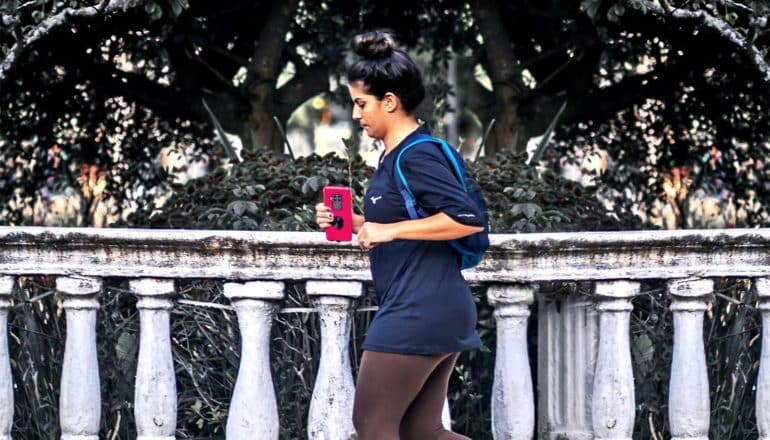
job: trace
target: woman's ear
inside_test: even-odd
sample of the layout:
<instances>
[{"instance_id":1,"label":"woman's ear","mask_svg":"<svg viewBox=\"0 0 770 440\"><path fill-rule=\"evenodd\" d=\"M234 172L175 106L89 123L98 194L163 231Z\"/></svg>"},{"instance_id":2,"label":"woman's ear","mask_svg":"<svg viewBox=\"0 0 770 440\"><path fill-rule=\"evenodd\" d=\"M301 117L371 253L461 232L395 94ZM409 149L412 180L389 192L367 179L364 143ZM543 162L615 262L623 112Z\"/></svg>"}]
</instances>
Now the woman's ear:
<instances>
[{"instance_id":1,"label":"woman's ear","mask_svg":"<svg viewBox=\"0 0 770 440\"><path fill-rule=\"evenodd\" d=\"M399 98L391 92L386 92L382 100L384 107L387 112L391 113L397 110L401 106Z\"/></svg>"}]
</instances>

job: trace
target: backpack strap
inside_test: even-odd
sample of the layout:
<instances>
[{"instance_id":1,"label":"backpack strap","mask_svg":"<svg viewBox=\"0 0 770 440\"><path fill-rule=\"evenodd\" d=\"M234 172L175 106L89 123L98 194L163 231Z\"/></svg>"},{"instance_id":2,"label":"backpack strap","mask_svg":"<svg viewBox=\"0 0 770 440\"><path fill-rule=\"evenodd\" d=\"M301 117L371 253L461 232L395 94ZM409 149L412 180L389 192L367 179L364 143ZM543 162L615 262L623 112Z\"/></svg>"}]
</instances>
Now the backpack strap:
<instances>
[{"instance_id":1,"label":"backpack strap","mask_svg":"<svg viewBox=\"0 0 770 440\"><path fill-rule=\"evenodd\" d=\"M407 150L416 145L424 142L428 142L436 144L440 146L443 153L449 162L460 182L464 191L467 191L464 178L464 167L457 159L455 150L443 140L427 136L418 136L418 138L402 148L400 150L395 160L396 175L400 193L405 202L406 207L411 219L423 218L429 216L422 208L417 205L416 200L401 169L400 162L401 157Z\"/></svg>"}]
</instances>

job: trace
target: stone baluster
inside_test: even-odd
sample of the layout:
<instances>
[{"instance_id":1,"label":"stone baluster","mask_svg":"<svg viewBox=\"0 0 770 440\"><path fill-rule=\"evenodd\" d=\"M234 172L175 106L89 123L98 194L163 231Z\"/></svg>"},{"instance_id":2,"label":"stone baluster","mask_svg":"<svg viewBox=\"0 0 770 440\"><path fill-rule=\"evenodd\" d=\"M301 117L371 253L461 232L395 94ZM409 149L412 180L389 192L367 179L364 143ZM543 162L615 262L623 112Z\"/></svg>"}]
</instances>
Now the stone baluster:
<instances>
[{"instance_id":1,"label":"stone baluster","mask_svg":"<svg viewBox=\"0 0 770 440\"><path fill-rule=\"evenodd\" d=\"M152 279L138 279L129 281L130 290L138 297L137 307L140 317L140 342L136 375L134 411L138 436L137 440L173 440L176 428L177 402L176 381L172 355L170 335L170 310L173 306L172 298L174 291L174 280Z\"/></svg>"},{"instance_id":2,"label":"stone baluster","mask_svg":"<svg viewBox=\"0 0 770 440\"><path fill-rule=\"evenodd\" d=\"M599 313L599 341L593 387L592 418L595 439L631 440L635 415L635 397L630 348L630 313L632 309L631 299L639 293L639 283L628 281L603 281L596 283L597 309Z\"/></svg>"},{"instance_id":3,"label":"stone baluster","mask_svg":"<svg viewBox=\"0 0 770 440\"><path fill-rule=\"evenodd\" d=\"M754 281L759 299L759 306L762 316L762 332L760 361L757 381L756 402L755 406L759 440L770 440L770 278L761 278Z\"/></svg>"},{"instance_id":4,"label":"stone baluster","mask_svg":"<svg viewBox=\"0 0 770 440\"><path fill-rule=\"evenodd\" d=\"M494 313L497 329L497 343L491 406L491 418L493 438L511 440L529 440L533 437L535 414L533 389L528 352L527 335L527 325L530 314L529 306L533 301L535 287L530 285L489 285L487 294L489 302L495 309Z\"/></svg>"},{"instance_id":5,"label":"stone baluster","mask_svg":"<svg viewBox=\"0 0 770 440\"><path fill-rule=\"evenodd\" d=\"M278 439L280 425L270 363L270 332L278 301L283 298L284 283L273 281L256 281L244 283L224 283L224 294L233 304L237 314L241 338L241 353L238 374L229 409L226 430L226 436L228 440Z\"/></svg>"},{"instance_id":6,"label":"stone baluster","mask_svg":"<svg viewBox=\"0 0 770 440\"><path fill-rule=\"evenodd\" d=\"M707 307L709 296L713 290L713 281L708 279L684 279L668 281L668 290L672 298L673 325L674 331L672 360L669 391L669 418L672 440L708 440L710 412L709 388L703 337L703 314Z\"/></svg>"},{"instance_id":7,"label":"stone baluster","mask_svg":"<svg viewBox=\"0 0 770 440\"><path fill-rule=\"evenodd\" d=\"M98 440L101 409L101 399L96 340L96 314L99 307L98 295L102 289L101 279L68 277L57 277L56 282L56 290L63 294L63 304L66 314L66 338L60 390L59 408L62 440Z\"/></svg>"},{"instance_id":8,"label":"stone baluster","mask_svg":"<svg viewBox=\"0 0 770 440\"><path fill-rule=\"evenodd\" d=\"M0 440L10 440L12 427L14 406L13 385L12 375L10 367L7 332L7 324L8 310L11 305L11 297L14 284L14 278L10 276L0 276Z\"/></svg>"},{"instance_id":9,"label":"stone baluster","mask_svg":"<svg viewBox=\"0 0 770 440\"><path fill-rule=\"evenodd\" d=\"M538 412L538 435L545 439L593 440L592 417L591 413L593 381L598 341L598 314L592 298L580 293L570 293L556 297L538 294L537 320L538 354Z\"/></svg>"},{"instance_id":10,"label":"stone baluster","mask_svg":"<svg viewBox=\"0 0 770 440\"><path fill-rule=\"evenodd\" d=\"M321 356L317 375L311 399L308 420L308 436L310 440L347 440L357 438L352 420L354 389L349 351L350 329L350 318L353 300L362 295L362 286L360 282L329 281L307 281L306 290L318 312L321 330Z\"/></svg>"}]
</instances>

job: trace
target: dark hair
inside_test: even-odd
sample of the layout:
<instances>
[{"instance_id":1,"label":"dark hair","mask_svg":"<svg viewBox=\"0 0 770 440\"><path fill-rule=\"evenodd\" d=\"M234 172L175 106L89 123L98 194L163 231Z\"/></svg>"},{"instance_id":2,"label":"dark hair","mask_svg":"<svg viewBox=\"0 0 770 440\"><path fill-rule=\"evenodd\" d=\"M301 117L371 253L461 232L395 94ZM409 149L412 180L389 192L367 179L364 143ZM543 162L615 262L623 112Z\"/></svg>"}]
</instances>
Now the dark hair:
<instances>
[{"instance_id":1,"label":"dark hair","mask_svg":"<svg viewBox=\"0 0 770 440\"><path fill-rule=\"evenodd\" d=\"M374 31L356 35L352 42L352 49L361 58L348 68L348 83L362 82L365 90L379 99L383 98L386 92L390 92L397 96L406 112L410 113L422 102L426 93L418 67L407 53L397 48L390 34L380 31Z\"/></svg>"}]
</instances>

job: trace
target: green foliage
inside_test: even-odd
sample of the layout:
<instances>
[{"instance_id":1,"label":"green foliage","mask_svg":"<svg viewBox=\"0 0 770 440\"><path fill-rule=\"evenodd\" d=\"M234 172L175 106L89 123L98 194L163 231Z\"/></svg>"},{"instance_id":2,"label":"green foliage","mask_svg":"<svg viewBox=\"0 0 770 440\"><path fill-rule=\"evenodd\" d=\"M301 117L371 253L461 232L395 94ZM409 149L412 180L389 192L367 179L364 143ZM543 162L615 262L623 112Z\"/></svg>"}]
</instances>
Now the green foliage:
<instances>
[{"instance_id":1,"label":"green foliage","mask_svg":"<svg viewBox=\"0 0 770 440\"><path fill-rule=\"evenodd\" d=\"M188 181L184 186L174 186L172 196L159 210L149 205L131 215L128 221L129 225L175 228L233 229L248 230L281 230L285 231L312 230L315 223L314 205L319 202L322 188L327 185L352 185L355 206L360 207L364 191L364 186L373 170L364 166L360 157L352 161L352 175L349 179L348 162L331 153L323 157L311 156L299 158L293 162L284 156L266 151L257 155L245 155L243 163L233 165L230 172L221 167L205 177Z\"/></svg>"},{"instance_id":2,"label":"green foliage","mask_svg":"<svg viewBox=\"0 0 770 440\"><path fill-rule=\"evenodd\" d=\"M633 216L628 214L619 216L610 212L595 196L595 189L587 188L559 176L549 169L541 169L525 165L525 156L508 152L499 154L493 158L482 158L475 167L476 177L485 195L492 225L492 231L496 233L529 232L545 232L601 230L638 229L643 225Z\"/></svg>"}]
</instances>

